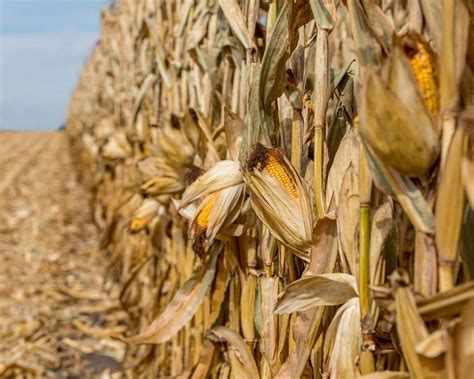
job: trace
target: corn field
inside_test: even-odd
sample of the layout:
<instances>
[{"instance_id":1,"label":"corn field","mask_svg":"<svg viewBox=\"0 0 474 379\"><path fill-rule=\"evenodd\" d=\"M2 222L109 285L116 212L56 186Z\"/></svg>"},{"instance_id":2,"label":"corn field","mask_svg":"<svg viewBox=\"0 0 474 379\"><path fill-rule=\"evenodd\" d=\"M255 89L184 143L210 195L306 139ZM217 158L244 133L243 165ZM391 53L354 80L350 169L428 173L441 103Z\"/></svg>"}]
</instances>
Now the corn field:
<instances>
[{"instance_id":1,"label":"corn field","mask_svg":"<svg viewBox=\"0 0 474 379\"><path fill-rule=\"evenodd\" d=\"M101 37L85 65L68 110L67 130L81 178L92 194L93 217L101 232L100 248L107 261L106 274L121 284L120 301L131 321L126 334L115 337L128 343L123 365L127 378L470 378L474 369L474 90L474 3L469 0L175 0L117 0L101 14Z\"/></svg>"}]
</instances>

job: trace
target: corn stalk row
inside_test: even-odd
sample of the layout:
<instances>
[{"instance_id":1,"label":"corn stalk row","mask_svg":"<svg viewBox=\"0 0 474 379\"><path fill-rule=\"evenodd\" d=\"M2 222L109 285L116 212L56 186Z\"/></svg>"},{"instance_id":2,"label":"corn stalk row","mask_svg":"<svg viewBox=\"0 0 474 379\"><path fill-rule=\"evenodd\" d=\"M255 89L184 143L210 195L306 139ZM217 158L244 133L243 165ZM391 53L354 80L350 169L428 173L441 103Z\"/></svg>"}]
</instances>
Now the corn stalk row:
<instances>
[{"instance_id":1,"label":"corn stalk row","mask_svg":"<svg viewBox=\"0 0 474 379\"><path fill-rule=\"evenodd\" d=\"M474 38L472 1L306 0L118 0L101 14L102 35L84 68L69 106L67 128L81 177L92 193L94 220L101 231L100 247L109 262L106 272L122 285L120 300L131 320L128 332L116 337L129 342L123 368L128 377L223 378L467 378L473 369L474 299L474 147Z\"/></svg>"}]
</instances>

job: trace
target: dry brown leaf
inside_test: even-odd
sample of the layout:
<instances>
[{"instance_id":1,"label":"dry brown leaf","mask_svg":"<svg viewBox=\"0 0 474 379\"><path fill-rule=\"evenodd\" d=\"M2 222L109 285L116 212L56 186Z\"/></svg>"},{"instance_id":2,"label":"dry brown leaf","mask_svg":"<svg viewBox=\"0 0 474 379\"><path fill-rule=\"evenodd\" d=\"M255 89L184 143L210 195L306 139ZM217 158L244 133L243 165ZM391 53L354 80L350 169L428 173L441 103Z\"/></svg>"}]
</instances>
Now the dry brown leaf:
<instances>
[{"instance_id":1,"label":"dry brown leaf","mask_svg":"<svg viewBox=\"0 0 474 379\"><path fill-rule=\"evenodd\" d=\"M157 344L165 342L172 338L194 315L197 311L203 300L215 276L216 262L222 246L216 245L210 255L208 262L202 267L200 271L191 277L181 288L175 295L171 301L158 317L142 332L128 339L129 343L142 344Z\"/></svg>"},{"instance_id":2,"label":"dry brown leaf","mask_svg":"<svg viewBox=\"0 0 474 379\"><path fill-rule=\"evenodd\" d=\"M260 378L258 369L252 354L242 338L233 330L223 326L219 326L210 330L208 338L220 342L226 342L229 346L228 350L230 355L231 365L235 375L239 378L258 379Z\"/></svg>"},{"instance_id":3,"label":"dry brown leaf","mask_svg":"<svg viewBox=\"0 0 474 379\"><path fill-rule=\"evenodd\" d=\"M324 306L339 305L345 303L350 299L358 296L357 283L356 278L351 275L340 273L333 273L329 274L323 274L315 276L307 276L288 285L279 297L275 305L275 312L279 314L303 311L316 306Z\"/></svg>"}]
</instances>

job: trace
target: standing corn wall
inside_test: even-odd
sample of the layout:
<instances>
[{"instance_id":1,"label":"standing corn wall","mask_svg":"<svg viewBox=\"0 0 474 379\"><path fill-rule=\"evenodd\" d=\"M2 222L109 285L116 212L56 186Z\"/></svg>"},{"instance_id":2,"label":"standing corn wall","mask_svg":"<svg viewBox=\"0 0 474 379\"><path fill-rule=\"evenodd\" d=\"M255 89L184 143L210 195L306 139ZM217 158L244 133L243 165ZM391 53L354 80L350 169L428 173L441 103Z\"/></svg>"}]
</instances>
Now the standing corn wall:
<instances>
[{"instance_id":1,"label":"standing corn wall","mask_svg":"<svg viewBox=\"0 0 474 379\"><path fill-rule=\"evenodd\" d=\"M123 367L128 377L227 378L352 378L358 376L392 378L467 378L473 369L474 291L474 241L473 80L474 58L473 6L471 1L307 0L118 0L102 14L102 32L98 44L85 66L70 104L67 126L80 174L92 192L95 220L102 233L100 246L109 263L106 271L122 285L120 301L130 316L130 329L124 337L129 343Z\"/></svg>"}]
</instances>

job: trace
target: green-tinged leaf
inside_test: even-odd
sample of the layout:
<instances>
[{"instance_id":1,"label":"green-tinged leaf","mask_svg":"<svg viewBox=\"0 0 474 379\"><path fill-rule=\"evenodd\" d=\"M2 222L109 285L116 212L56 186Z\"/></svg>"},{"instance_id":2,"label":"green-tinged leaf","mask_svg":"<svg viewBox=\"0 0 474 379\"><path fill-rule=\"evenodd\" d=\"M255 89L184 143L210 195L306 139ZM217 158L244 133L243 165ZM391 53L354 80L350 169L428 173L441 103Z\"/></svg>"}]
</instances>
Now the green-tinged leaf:
<instances>
[{"instance_id":1,"label":"green-tinged leaf","mask_svg":"<svg viewBox=\"0 0 474 379\"><path fill-rule=\"evenodd\" d=\"M319 29L332 30L335 24L336 20L336 6L334 0L310 0L309 2L317 25Z\"/></svg>"},{"instance_id":2,"label":"green-tinged leaf","mask_svg":"<svg viewBox=\"0 0 474 379\"><path fill-rule=\"evenodd\" d=\"M292 14L288 15L286 3L281 10L273 30L262 60L260 75L258 81L258 99L260 119L260 126L263 130L264 134L268 135L270 141L274 142L275 138L275 127L271 118L270 105L273 101L283 93L287 85L286 74L286 64L293 50L296 46L295 42L289 38L298 28L311 20L312 16L309 10L309 5L304 2L300 5L295 5Z\"/></svg>"},{"instance_id":3,"label":"green-tinged leaf","mask_svg":"<svg viewBox=\"0 0 474 379\"><path fill-rule=\"evenodd\" d=\"M361 4L360 0L348 0L347 3L350 25L359 63L364 69L370 65L376 65L378 61L378 57L380 53L380 47L372 33L371 27L369 24L368 19L362 4Z\"/></svg>"},{"instance_id":4,"label":"green-tinged leaf","mask_svg":"<svg viewBox=\"0 0 474 379\"><path fill-rule=\"evenodd\" d=\"M232 31L246 49L256 48L253 40L253 36L251 36L249 31L245 23L241 8L240 7L236 0L218 0L220 6L229 24Z\"/></svg>"},{"instance_id":5,"label":"green-tinged leaf","mask_svg":"<svg viewBox=\"0 0 474 379\"><path fill-rule=\"evenodd\" d=\"M346 79L346 85L343 84L344 87L352 80L351 75L349 71L356 60L352 59L346 62L341 68L337 70L335 69L331 69L330 84L330 92L331 94L340 86L344 79ZM345 88L341 88L342 92Z\"/></svg>"}]
</instances>

